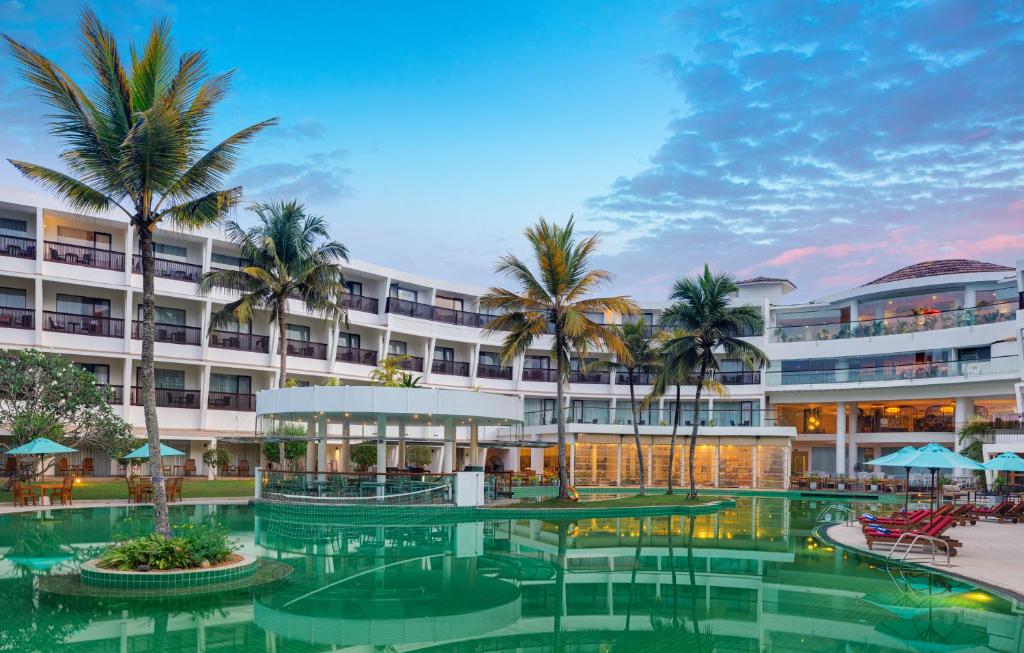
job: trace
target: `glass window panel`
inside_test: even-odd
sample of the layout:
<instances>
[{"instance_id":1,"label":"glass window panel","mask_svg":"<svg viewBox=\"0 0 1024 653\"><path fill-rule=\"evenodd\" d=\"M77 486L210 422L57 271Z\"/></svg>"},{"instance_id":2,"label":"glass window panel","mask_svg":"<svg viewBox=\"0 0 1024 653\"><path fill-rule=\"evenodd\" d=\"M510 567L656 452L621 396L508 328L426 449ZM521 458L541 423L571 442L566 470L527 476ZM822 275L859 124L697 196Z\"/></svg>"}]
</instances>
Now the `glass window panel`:
<instances>
[{"instance_id":1,"label":"glass window panel","mask_svg":"<svg viewBox=\"0 0 1024 653\"><path fill-rule=\"evenodd\" d=\"M344 347L357 349L361 348L361 337L359 334L347 333L339 333L339 346Z\"/></svg>"},{"instance_id":2,"label":"glass window panel","mask_svg":"<svg viewBox=\"0 0 1024 653\"><path fill-rule=\"evenodd\" d=\"M187 256L187 248L182 246L154 242L153 245L155 255L166 258L176 258L185 259Z\"/></svg>"},{"instance_id":3,"label":"glass window panel","mask_svg":"<svg viewBox=\"0 0 1024 653\"><path fill-rule=\"evenodd\" d=\"M528 369L549 369L553 368L553 362L549 356L526 356L524 360L524 366Z\"/></svg>"},{"instance_id":4,"label":"glass window panel","mask_svg":"<svg viewBox=\"0 0 1024 653\"><path fill-rule=\"evenodd\" d=\"M155 306L154 309L154 323L161 324L179 326L186 326L186 311L183 309ZM143 320L143 305L138 305L137 310L138 320Z\"/></svg>"},{"instance_id":5,"label":"glass window panel","mask_svg":"<svg viewBox=\"0 0 1024 653\"><path fill-rule=\"evenodd\" d=\"M27 232L27 221L4 217L0 217L0 232L16 235L24 236Z\"/></svg>"},{"instance_id":6,"label":"glass window panel","mask_svg":"<svg viewBox=\"0 0 1024 653\"><path fill-rule=\"evenodd\" d=\"M436 296L435 301L435 305L439 307L460 311L464 311L464 303L463 299L459 298L439 296Z\"/></svg>"},{"instance_id":7,"label":"glass window panel","mask_svg":"<svg viewBox=\"0 0 1024 653\"><path fill-rule=\"evenodd\" d=\"M433 359L439 361L447 361L449 362L454 361L454 349L449 347L435 347Z\"/></svg>"},{"instance_id":8,"label":"glass window panel","mask_svg":"<svg viewBox=\"0 0 1024 653\"><path fill-rule=\"evenodd\" d=\"M96 383L102 385L108 385L110 382L109 365L89 363L75 363L80 367L85 370L92 373L96 378Z\"/></svg>"},{"instance_id":9,"label":"glass window panel","mask_svg":"<svg viewBox=\"0 0 1024 653\"><path fill-rule=\"evenodd\" d=\"M579 443L575 445L575 481L577 485L615 485L617 481L616 475L617 459L617 444L599 444Z\"/></svg>"},{"instance_id":10,"label":"glass window panel","mask_svg":"<svg viewBox=\"0 0 1024 653\"><path fill-rule=\"evenodd\" d=\"M61 294L57 294L57 312L79 315L86 315L96 317L110 317L110 300L104 299Z\"/></svg>"},{"instance_id":11,"label":"glass window panel","mask_svg":"<svg viewBox=\"0 0 1024 653\"><path fill-rule=\"evenodd\" d=\"M753 469L753 446L721 445L719 453L719 487L751 487L753 483L752 473Z\"/></svg>"},{"instance_id":12,"label":"glass window panel","mask_svg":"<svg viewBox=\"0 0 1024 653\"><path fill-rule=\"evenodd\" d=\"M694 478L698 486L703 487L713 486L714 482L714 472L716 461L716 447L713 445L702 445L698 444L695 449L694 461ZM683 450L682 473L683 483L689 483L689 448L685 446Z\"/></svg>"},{"instance_id":13,"label":"glass window panel","mask_svg":"<svg viewBox=\"0 0 1024 653\"><path fill-rule=\"evenodd\" d=\"M351 281L347 281L346 285L348 292L353 295L362 296L363 294L363 285L361 282Z\"/></svg>"},{"instance_id":14,"label":"glass window panel","mask_svg":"<svg viewBox=\"0 0 1024 653\"><path fill-rule=\"evenodd\" d=\"M388 346L388 352L392 355L407 355L408 346L406 342L397 340L390 340Z\"/></svg>"},{"instance_id":15,"label":"glass window panel","mask_svg":"<svg viewBox=\"0 0 1024 653\"><path fill-rule=\"evenodd\" d=\"M418 291L414 289L403 287L396 284L392 284L389 291L390 296L401 300L413 302L418 302Z\"/></svg>"},{"instance_id":16,"label":"glass window panel","mask_svg":"<svg viewBox=\"0 0 1024 653\"><path fill-rule=\"evenodd\" d=\"M176 370L160 369L158 368L154 370L155 387L163 389L185 389L185 374L183 370Z\"/></svg>"},{"instance_id":17,"label":"glass window panel","mask_svg":"<svg viewBox=\"0 0 1024 653\"><path fill-rule=\"evenodd\" d=\"M25 309L27 306L27 299L26 290L13 288L0 288L0 307Z\"/></svg>"},{"instance_id":18,"label":"glass window panel","mask_svg":"<svg viewBox=\"0 0 1024 653\"><path fill-rule=\"evenodd\" d=\"M479 355L479 363L483 365L496 366L501 366L501 358L499 353L495 352L491 352L481 351Z\"/></svg>"},{"instance_id":19,"label":"glass window panel","mask_svg":"<svg viewBox=\"0 0 1024 653\"><path fill-rule=\"evenodd\" d=\"M835 462L836 464L835 446L819 446L811 448L811 454L810 467L812 472L830 474L834 474L836 469Z\"/></svg>"},{"instance_id":20,"label":"glass window panel","mask_svg":"<svg viewBox=\"0 0 1024 653\"><path fill-rule=\"evenodd\" d=\"M781 489L785 486L786 476L785 462L786 458L786 447L778 446L763 445L758 447L758 487L770 489Z\"/></svg>"},{"instance_id":21,"label":"glass window panel","mask_svg":"<svg viewBox=\"0 0 1024 653\"><path fill-rule=\"evenodd\" d=\"M302 341L306 342L310 341L310 327L303 325L286 324L286 333L288 339Z\"/></svg>"}]
</instances>

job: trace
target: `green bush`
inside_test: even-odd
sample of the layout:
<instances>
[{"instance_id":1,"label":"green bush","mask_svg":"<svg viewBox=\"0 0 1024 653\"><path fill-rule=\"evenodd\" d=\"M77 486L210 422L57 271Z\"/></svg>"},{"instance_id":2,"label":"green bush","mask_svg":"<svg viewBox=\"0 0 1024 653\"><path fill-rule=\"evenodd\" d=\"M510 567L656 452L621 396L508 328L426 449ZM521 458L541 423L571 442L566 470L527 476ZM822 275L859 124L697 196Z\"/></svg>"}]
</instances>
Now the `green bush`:
<instances>
[{"instance_id":1,"label":"green bush","mask_svg":"<svg viewBox=\"0 0 1024 653\"><path fill-rule=\"evenodd\" d=\"M205 525L186 524L173 527L174 536L170 537L155 533L117 543L109 547L97 563L102 568L120 570L136 570L142 565L154 570L187 569L202 567L204 560L213 566L228 560L238 547L230 541L226 530L220 527Z\"/></svg>"},{"instance_id":2,"label":"green bush","mask_svg":"<svg viewBox=\"0 0 1024 653\"><path fill-rule=\"evenodd\" d=\"M432 456L429 448L425 446L412 446L407 448L406 453L406 464L413 467L426 467L431 461Z\"/></svg>"},{"instance_id":3,"label":"green bush","mask_svg":"<svg viewBox=\"0 0 1024 653\"><path fill-rule=\"evenodd\" d=\"M356 466L358 471L365 471L371 466L376 464L376 445L370 444L362 444L351 447L350 452L350 459Z\"/></svg>"},{"instance_id":4,"label":"green bush","mask_svg":"<svg viewBox=\"0 0 1024 653\"><path fill-rule=\"evenodd\" d=\"M230 455L228 451L224 449L212 448L214 449L208 449L203 453L202 458L203 461L206 465L218 468L228 465L230 461Z\"/></svg>"}]
</instances>

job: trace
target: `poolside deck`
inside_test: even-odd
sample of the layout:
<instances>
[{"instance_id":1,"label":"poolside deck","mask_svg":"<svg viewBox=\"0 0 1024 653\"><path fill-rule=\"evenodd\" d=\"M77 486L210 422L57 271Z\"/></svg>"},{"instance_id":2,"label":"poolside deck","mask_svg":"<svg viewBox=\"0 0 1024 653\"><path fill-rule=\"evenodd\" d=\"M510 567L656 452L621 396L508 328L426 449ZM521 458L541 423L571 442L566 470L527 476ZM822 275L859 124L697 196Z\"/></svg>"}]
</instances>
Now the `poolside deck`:
<instances>
[{"instance_id":1,"label":"poolside deck","mask_svg":"<svg viewBox=\"0 0 1024 653\"><path fill-rule=\"evenodd\" d=\"M1024 600L1024 567L1021 563L1022 546L1021 539L1024 535L1024 524L1002 523L979 521L976 525L956 527L949 533L964 544L956 556L951 558L950 565L946 567L945 556L936 556L936 564L920 562L925 556L912 556L914 562L944 573L956 575L968 580L999 589L1019 600ZM862 552L885 556L890 548L879 546L869 552L859 524L848 525L843 523L830 526L826 532L827 536L840 546Z\"/></svg>"}]
</instances>

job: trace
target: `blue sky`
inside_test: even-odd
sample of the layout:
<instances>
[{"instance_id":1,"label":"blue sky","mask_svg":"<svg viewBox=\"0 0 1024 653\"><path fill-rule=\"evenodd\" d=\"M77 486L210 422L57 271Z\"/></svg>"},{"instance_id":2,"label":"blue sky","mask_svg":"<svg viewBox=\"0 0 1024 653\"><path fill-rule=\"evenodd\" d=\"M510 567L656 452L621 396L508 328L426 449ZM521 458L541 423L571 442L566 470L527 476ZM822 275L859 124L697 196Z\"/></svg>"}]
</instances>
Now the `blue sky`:
<instances>
[{"instance_id":1,"label":"blue sky","mask_svg":"<svg viewBox=\"0 0 1024 653\"><path fill-rule=\"evenodd\" d=\"M401 3L157 2L96 2L96 11L126 41L142 39L155 16L171 17L179 48L206 48L215 70L239 69L234 89L217 118L217 136L273 115L282 122L247 150L234 177L254 199L297 196L333 222L335 235L360 259L453 280L489 284L495 257L510 250L525 253L520 231L539 215L562 221L574 212L583 231L601 230L606 242L600 263L618 274L615 288L649 300L663 298L672 280L707 263L740 276L789 276L800 288L799 297L812 297L864 282L917 260L958 256L1011 263L1024 252L1024 200L1021 159L1024 148L1024 11L1019 3L978 2L727 2ZM82 76L74 33L79 3L0 0L0 30L39 48L74 75ZM49 164L60 150L39 119L42 109L23 89L6 54L0 68L0 156ZM26 186L9 167L0 166L0 186Z\"/></svg>"}]
</instances>

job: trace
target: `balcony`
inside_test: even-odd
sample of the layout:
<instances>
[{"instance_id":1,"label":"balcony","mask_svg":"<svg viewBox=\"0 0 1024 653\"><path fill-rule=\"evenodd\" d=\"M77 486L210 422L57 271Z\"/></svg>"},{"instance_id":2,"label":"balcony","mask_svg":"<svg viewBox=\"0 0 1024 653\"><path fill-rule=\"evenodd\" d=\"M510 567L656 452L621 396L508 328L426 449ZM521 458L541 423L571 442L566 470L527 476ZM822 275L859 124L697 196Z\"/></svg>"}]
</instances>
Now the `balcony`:
<instances>
[{"instance_id":1,"label":"balcony","mask_svg":"<svg viewBox=\"0 0 1024 653\"><path fill-rule=\"evenodd\" d=\"M106 388L110 390L110 394L108 397L108 404L115 405L122 405L124 398L123 385L99 384L97 385L100 387Z\"/></svg>"},{"instance_id":2,"label":"balcony","mask_svg":"<svg viewBox=\"0 0 1024 653\"><path fill-rule=\"evenodd\" d=\"M774 327L771 332L771 342L795 342L837 340L916 333L1013 321L1019 305L1017 301L1006 301L983 306L945 311L927 311L919 315L909 315L875 319L865 319L854 322L826 322L815 324ZM785 317L784 312L777 317Z\"/></svg>"},{"instance_id":3,"label":"balcony","mask_svg":"<svg viewBox=\"0 0 1024 653\"><path fill-rule=\"evenodd\" d=\"M491 365L480 363L477 368L477 378L495 379L512 380L513 376L513 368L509 366Z\"/></svg>"},{"instance_id":4,"label":"balcony","mask_svg":"<svg viewBox=\"0 0 1024 653\"><path fill-rule=\"evenodd\" d=\"M254 412L256 408L256 398L254 394L218 392L210 391L208 398L208 407L212 410L229 410L249 412Z\"/></svg>"},{"instance_id":5,"label":"balcony","mask_svg":"<svg viewBox=\"0 0 1024 653\"><path fill-rule=\"evenodd\" d=\"M0 328L11 328L29 330L34 329L34 310L30 309L6 307L0 307Z\"/></svg>"},{"instance_id":6,"label":"balcony","mask_svg":"<svg viewBox=\"0 0 1024 653\"><path fill-rule=\"evenodd\" d=\"M265 354L269 352L269 336L218 330L211 330L209 340L209 347Z\"/></svg>"},{"instance_id":7,"label":"balcony","mask_svg":"<svg viewBox=\"0 0 1024 653\"><path fill-rule=\"evenodd\" d=\"M50 241L45 241L46 260L71 265L119 271L123 271L125 262L124 253L65 243Z\"/></svg>"},{"instance_id":8,"label":"balcony","mask_svg":"<svg viewBox=\"0 0 1024 653\"><path fill-rule=\"evenodd\" d=\"M4 256L27 259L35 259L36 255L36 241L33 239L14 236L0 235L0 256Z\"/></svg>"},{"instance_id":9,"label":"balcony","mask_svg":"<svg viewBox=\"0 0 1024 653\"><path fill-rule=\"evenodd\" d=\"M336 361L371 366L376 366L378 358L376 351L350 347L342 347L338 346L336 353Z\"/></svg>"},{"instance_id":10,"label":"balcony","mask_svg":"<svg viewBox=\"0 0 1024 653\"><path fill-rule=\"evenodd\" d=\"M287 341L287 352L291 356L321 360L327 360L327 353L328 345L325 343L297 340L289 338Z\"/></svg>"},{"instance_id":11,"label":"balcony","mask_svg":"<svg viewBox=\"0 0 1024 653\"><path fill-rule=\"evenodd\" d=\"M720 371L715 374L715 380L724 385L759 385L761 382L761 371Z\"/></svg>"},{"instance_id":12,"label":"balcony","mask_svg":"<svg viewBox=\"0 0 1024 653\"><path fill-rule=\"evenodd\" d=\"M432 373L465 377L469 377L470 373L470 367L468 362L432 360Z\"/></svg>"},{"instance_id":13,"label":"balcony","mask_svg":"<svg viewBox=\"0 0 1024 653\"><path fill-rule=\"evenodd\" d=\"M989 360L971 361L945 361L874 367L822 370L795 371L769 370L765 373L768 386L805 385L826 385L852 383L869 383L891 381L905 381L923 379L936 379L958 377L979 377L998 374L1016 374L1019 369L1019 360L1016 355L991 357Z\"/></svg>"},{"instance_id":14,"label":"balcony","mask_svg":"<svg viewBox=\"0 0 1024 653\"><path fill-rule=\"evenodd\" d=\"M414 372L423 372L424 368L424 360L422 357L418 357L405 355L401 357L398 363L398 367L404 370Z\"/></svg>"},{"instance_id":15,"label":"balcony","mask_svg":"<svg viewBox=\"0 0 1024 653\"><path fill-rule=\"evenodd\" d=\"M154 275L157 277L189 282L198 282L203 268L199 265L154 257ZM133 255L132 273L141 274L142 270L142 259L140 255Z\"/></svg>"},{"instance_id":16,"label":"balcony","mask_svg":"<svg viewBox=\"0 0 1024 653\"><path fill-rule=\"evenodd\" d=\"M632 375L633 379L633 385L652 385L655 381L656 375L649 373L635 373ZM630 381L628 372L618 371L615 376L615 383L618 385L628 385Z\"/></svg>"},{"instance_id":17,"label":"balcony","mask_svg":"<svg viewBox=\"0 0 1024 653\"><path fill-rule=\"evenodd\" d=\"M645 332L648 338L657 338L661 333L670 332L675 328L669 325L659 324L645 324ZM763 329L744 329L736 335L740 337L759 337L763 335Z\"/></svg>"},{"instance_id":18,"label":"balcony","mask_svg":"<svg viewBox=\"0 0 1024 653\"><path fill-rule=\"evenodd\" d=\"M557 369L551 368L524 368L522 371L522 380L532 382L558 382L558 373Z\"/></svg>"},{"instance_id":19,"label":"balcony","mask_svg":"<svg viewBox=\"0 0 1024 653\"><path fill-rule=\"evenodd\" d=\"M124 334L124 320L120 318L115 318L56 312L52 311L44 311L44 322L43 327L45 331L87 335L92 336L121 338Z\"/></svg>"},{"instance_id":20,"label":"balcony","mask_svg":"<svg viewBox=\"0 0 1024 653\"><path fill-rule=\"evenodd\" d=\"M610 384L610 372L606 371L587 372L580 370L571 370L569 376L569 383L586 384Z\"/></svg>"},{"instance_id":21,"label":"balcony","mask_svg":"<svg viewBox=\"0 0 1024 653\"><path fill-rule=\"evenodd\" d=\"M389 297L386 303L386 312L411 317L473 328L482 328L498 316L456 310Z\"/></svg>"},{"instance_id":22,"label":"balcony","mask_svg":"<svg viewBox=\"0 0 1024 653\"><path fill-rule=\"evenodd\" d=\"M749 427L772 426L778 423L774 409L762 410L758 408L748 408L735 407L710 411L705 408L699 414L699 425L709 427ZM627 407L620 407L613 410L607 407L568 407L566 411L566 424L617 425L632 426L634 417L632 411ZM661 409L650 408L638 410L638 424L642 426L654 426L671 427L675 418L674 410L670 408ZM553 409L527 412L524 417L525 426L552 425L557 423L557 411ZM679 427L692 427L694 418L693 408L684 405L679 416Z\"/></svg>"},{"instance_id":23,"label":"balcony","mask_svg":"<svg viewBox=\"0 0 1024 653\"><path fill-rule=\"evenodd\" d=\"M154 341L183 345L201 346L201 328L161 323L155 323ZM135 320L132 326L132 338L138 340L142 338L142 321Z\"/></svg>"},{"instance_id":24,"label":"balcony","mask_svg":"<svg viewBox=\"0 0 1024 653\"><path fill-rule=\"evenodd\" d=\"M156 406L161 407L192 409L198 409L200 406L200 400L201 394L199 390L175 389L155 388ZM134 385L131 389L131 405L138 406L142 406L142 395L141 388Z\"/></svg>"},{"instance_id":25,"label":"balcony","mask_svg":"<svg viewBox=\"0 0 1024 653\"><path fill-rule=\"evenodd\" d=\"M374 314L378 313L379 307L379 302L376 298L359 295L355 295L350 293L343 293L341 299L341 304L345 309L366 312Z\"/></svg>"}]
</instances>

